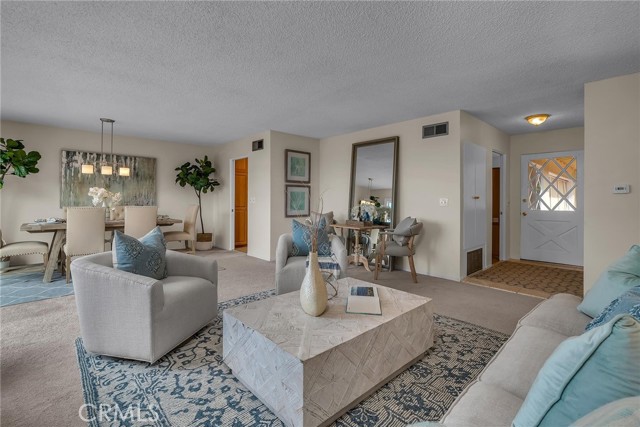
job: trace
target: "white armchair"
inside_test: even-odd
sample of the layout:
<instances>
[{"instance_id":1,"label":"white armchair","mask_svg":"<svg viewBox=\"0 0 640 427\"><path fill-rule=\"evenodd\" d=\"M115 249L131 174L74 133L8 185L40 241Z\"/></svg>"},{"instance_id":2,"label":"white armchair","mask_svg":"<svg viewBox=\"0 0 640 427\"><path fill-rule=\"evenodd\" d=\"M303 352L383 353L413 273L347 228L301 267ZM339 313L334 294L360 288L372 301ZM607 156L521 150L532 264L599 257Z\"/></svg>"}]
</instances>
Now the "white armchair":
<instances>
[{"instance_id":1,"label":"white armchair","mask_svg":"<svg viewBox=\"0 0 640 427\"><path fill-rule=\"evenodd\" d=\"M280 236L277 244L276 253L276 292L278 295L299 290L306 271L306 262L307 256L292 256L293 242L292 233L287 233ZM346 277L346 272L348 265L348 258L346 249L341 240L335 235L330 235L331 243L331 251L333 256L340 266L340 278Z\"/></svg>"},{"instance_id":2,"label":"white armchair","mask_svg":"<svg viewBox=\"0 0 640 427\"><path fill-rule=\"evenodd\" d=\"M112 268L112 252L96 254L76 259L71 265L82 339L86 349L92 353L153 363L202 328L217 315L217 297L218 269L216 261L167 250L166 255L168 277L161 281Z\"/></svg>"}]
</instances>

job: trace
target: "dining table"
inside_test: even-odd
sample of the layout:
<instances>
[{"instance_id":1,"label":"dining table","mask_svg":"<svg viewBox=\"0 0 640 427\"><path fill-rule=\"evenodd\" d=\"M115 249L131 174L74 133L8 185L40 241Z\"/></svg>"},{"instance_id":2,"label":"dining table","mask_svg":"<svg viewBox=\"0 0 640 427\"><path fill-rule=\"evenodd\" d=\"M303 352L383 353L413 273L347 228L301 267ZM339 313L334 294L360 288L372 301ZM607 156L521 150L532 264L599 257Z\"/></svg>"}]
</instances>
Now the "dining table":
<instances>
[{"instance_id":1,"label":"dining table","mask_svg":"<svg viewBox=\"0 0 640 427\"><path fill-rule=\"evenodd\" d=\"M47 265L45 267L43 282L47 283L52 281L53 274L59 262L59 255L64 244L66 236L66 230L67 226L66 221L58 221L54 222L39 222L25 223L21 225L20 230L30 233L54 233L51 245L49 249ZM124 219L119 219L115 220L105 220L105 231L123 230L125 223ZM165 217L158 217L156 223L159 226L170 226L175 224L182 223L182 219L177 219Z\"/></svg>"},{"instance_id":2,"label":"dining table","mask_svg":"<svg viewBox=\"0 0 640 427\"><path fill-rule=\"evenodd\" d=\"M369 232L375 229L382 230L388 228L390 225L366 224L344 223L345 224L335 223L330 225L335 229L339 229L342 235L343 230L350 230L354 232L354 253L350 254L348 258L349 263L352 263L359 267L361 261L367 271L371 272L369 265L369 260L362 254L362 250L360 242L360 236L362 232Z\"/></svg>"}]
</instances>

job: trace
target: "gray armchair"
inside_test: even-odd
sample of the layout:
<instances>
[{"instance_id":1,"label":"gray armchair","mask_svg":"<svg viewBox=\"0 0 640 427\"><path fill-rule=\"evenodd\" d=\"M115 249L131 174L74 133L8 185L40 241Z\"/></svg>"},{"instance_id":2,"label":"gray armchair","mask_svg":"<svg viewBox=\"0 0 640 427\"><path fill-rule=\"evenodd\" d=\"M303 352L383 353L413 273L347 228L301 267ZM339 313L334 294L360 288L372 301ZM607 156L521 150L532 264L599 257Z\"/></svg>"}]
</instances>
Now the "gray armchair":
<instances>
[{"instance_id":1,"label":"gray armchair","mask_svg":"<svg viewBox=\"0 0 640 427\"><path fill-rule=\"evenodd\" d=\"M81 332L85 348L92 353L153 363L202 328L217 315L217 298L218 270L217 261L168 250L166 254L168 277L161 281L112 268L112 253L108 252L87 256L74 260L71 265Z\"/></svg>"},{"instance_id":2,"label":"gray armchair","mask_svg":"<svg viewBox=\"0 0 640 427\"><path fill-rule=\"evenodd\" d=\"M278 295L299 290L306 271L306 262L307 256L292 256L293 242L291 232L280 236L277 244L276 255L276 292ZM346 248L340 239L335 235L330 235L332 254L340 266L340 278L346 277L346 272L348 265L348 260Z\"/></svg>"},{"instance_id":3,"label":"gray armchair","mask_svg":"<svg viewBox=\"0 0 640 427\"><path fill-rule=\"evenodd\" d=\"M381 266L382 258L386 256L401 257L408 256L410 268L413 281L417 284L417 277L413 257L415 253L415 248L414 241L416 236L419 235L423 227L423 223L418 223L415 218L407 217L398 224L395 229L388 229L380 233L380 242L376 250L376 263L374 275L374 280L378 280L378 276ZM393 266L392 261L388 265Z\"/></svg>"}]
</instances>

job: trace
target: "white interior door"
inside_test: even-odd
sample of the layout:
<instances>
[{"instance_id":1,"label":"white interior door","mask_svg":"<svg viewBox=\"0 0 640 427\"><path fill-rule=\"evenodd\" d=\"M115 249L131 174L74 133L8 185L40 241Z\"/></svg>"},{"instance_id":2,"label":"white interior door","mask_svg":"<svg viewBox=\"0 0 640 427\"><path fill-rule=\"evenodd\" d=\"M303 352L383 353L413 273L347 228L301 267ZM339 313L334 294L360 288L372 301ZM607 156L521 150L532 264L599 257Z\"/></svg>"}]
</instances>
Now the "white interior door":
<instances>
[{"instance_id":1,"label":"white interior door","mask_svg":"<svg viewBox=\"0 0 640 427\"><path fill-rule=\"evenodd\" d=\"M576 265L583 265L583 233L584 225L583 204L583 151L573 151L572 152L550 153L523 155L521 163L521 259Z\"/></svg>"}]
</instances>

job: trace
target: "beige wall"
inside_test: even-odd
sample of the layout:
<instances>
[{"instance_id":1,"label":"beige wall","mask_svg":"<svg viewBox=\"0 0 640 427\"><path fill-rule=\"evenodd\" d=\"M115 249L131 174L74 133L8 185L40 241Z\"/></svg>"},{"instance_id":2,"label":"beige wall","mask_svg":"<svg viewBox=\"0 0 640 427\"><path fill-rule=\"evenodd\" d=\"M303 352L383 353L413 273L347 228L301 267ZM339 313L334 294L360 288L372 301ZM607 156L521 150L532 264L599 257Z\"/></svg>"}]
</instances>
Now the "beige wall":
<instances>
[{"instance_id":1,"label":"beige wall","mask_svg":"<svg viewBox=\"0 0 640 427\"><path fill-rule=\"evenodd\" d=\"M486 148L486 161L487 171L486 178L487 200L486 221L487 225L486 248L484 253L485 261L485 268L491 264L492 244L492 214L491 210L492 192L492 168L493 162L492 153L495 151L505 155L508 160L510 148L510 142L509 135L465 112L461 110L461 143L469 142L482 146ZM466 277L466 255L463 251L463 243L461 238L460 248L461 258L460 262L461 266L460 277ZM507 211L503 216L502 220L506 221L507 227L509 223L509 216ZM506 194L509 195L509 186L507 179ZM509 168L505 165L506 170L507 178L509 175ZM507 199L506 203L508 207L509 200Z\"/></svg>"},{"instance_id":2,"label":"beige wall","mask_svg":"<svg viewBox=\"0 0 640 427\"><path fill-rule=\"evenodd\" d=\"M270 232L271 220L271 187L270 183L271 157L271 150L270 131L265 131L224 145L212 147L214 161L218 176L222 181L222 186L216 191L213 210L213 217L218 231L215 237L215 246L229 250L233 249L231 226L232 205L231 196L231 160L248 157L248 194L249 198L248 213L248 242L247 251L248 255L266 260L270 260L271 246ZM264 139L264 150L252 152L252 140Z\"/></svg>"},{"instance_id":3,"label":"beige wall","mask_svg":"<svg viewBox=\"0 0 640 427\"><path fill-rule=\"evenodd\" d=\"M324 191L325 210L333 210L338 221L343 222L347 217L349 206L349 193L351 166L351 152L353 143L395 136L399 136L398 187L397 213L396 222L407 216L413 216L424 222L425 228L417 244L415 260L417 273L458 280L460 276L460 177L460 111L455 111L369 129L320 140L320 191ZM422 125L449 121L449 135L422 140ZM449 197L449 206L439 207L440 197ZM409 269L405 259L403 269Z\"/></svg>"},{"instance_id":4,"label":"beige wall","mask_svg":"<svg viewBox=\"0 0 640 427\"><path fill-rule=\"evenodd\" d=\"M40 172L24 179L13 176L6 177L5 187L0 192L0 221L5 241L36 240L51 241L52 234L31 234L19 231L20 225L38 218L62 217L62 210L59 206L60 190L60 165L62 149L74 149L94 152L100 150L100 133L82 131L8 121L2 121L1 130L3 138L22 139L28 151L34 150L40 152L42 158L38 164ZM116 124L114 140L114 152L118 153L156 158L157 164L156 189L158 212L176 218L183 218L188 204L197 204L197 199L192 189L182 188L175 183L176 167L187 161L192 161L207 154L211 157L211 148L204 146L181 144L118 135ZM215 224L215 233L221 225L213 222L212 211L214 196L208 194L203 196L203 208L205 227L209 232ZM38 262L38 259L18 259L14 262ZM172 227L162 227L166 231L172 229L181 229L181 225Z\"/></svg>"},{"instance_id":5,"label":"beige wall","mask_svg":"<svg viewBox=\"0 0 640 427\"><path fill-rule=\"evenodd\" d=\"M585 291L589 290L599 275L610 263L624 254L632 244L640 243L640 73L585 84ZM631 184L631 194L612 194L612 187L617 184Z\"/></svg>"},{"instance_id":6,"label":"beige wall","mask_svg":"<svg viewBox=\"0 0 640 427\"><path fill-rule=\"evenodd\" d=\"M285 149L291 149L299 151L310 152L311 156L310 175L310 206L313 211L318 209L319 185L319 148L318 139L289 134L275 131L271 131L271 171L270 175L271 183L271 247L270 258L274 261L277 241L281 234L290 233L292 229L291 222L294 218L285 218L285 172ZM324 207L324 211L331 210Z\"/></svg>"},{"instance_id":7,"label":"beige wall","mask_svg":"<svg viewBox=\"0 0 640 427\"><path fill-rule=\"evenodd\" d=\"M510 231L509 257L513 259L520 259L520 252L521 234L520 230L521 222L520 208L521 188L521 155L528 154L581 150L585 149L584 138L584 127L557 130L516 135L511 136L510 157L509 161L510 175L510 205L509 209L510 217L509 225ZM586 179L585 181L585 191L588 187Z\"/></svg>"}]
</instances>

